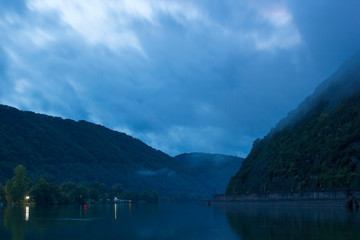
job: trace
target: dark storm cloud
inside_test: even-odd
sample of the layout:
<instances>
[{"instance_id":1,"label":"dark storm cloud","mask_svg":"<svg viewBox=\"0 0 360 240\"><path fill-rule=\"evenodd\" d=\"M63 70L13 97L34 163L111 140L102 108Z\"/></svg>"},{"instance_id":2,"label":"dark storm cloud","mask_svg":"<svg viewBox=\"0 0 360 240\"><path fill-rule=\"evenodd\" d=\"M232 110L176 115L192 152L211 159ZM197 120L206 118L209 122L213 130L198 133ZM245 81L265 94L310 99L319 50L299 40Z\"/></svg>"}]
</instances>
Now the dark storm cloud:
<instances>
[{"instance_id":1,"label":"dark storm cloud","mask_svg":"<svg viewBox=\"0 0 360 240\"><path fill-rule=\"evenodd\" d=\"M150 1L141 0L125 1L110 0L105 2L98 0L77 1L63 0L28 0L21 11L15 11L16 7L7 5L0 19L0 39L2 52L0 58L1 93L0 102L21 108L76 119L89 120L132 135L159 149L171 154L194 151L217 152L244 156L248 153L255 138L261 137L315 88L318 83L331 73L337 65L351 55L357 48L359 37L357 6L355 2L340 5L337 1L311 3L295 1ZM327 18L334 27L329 28Z\"/></svg>"}]
</instances>

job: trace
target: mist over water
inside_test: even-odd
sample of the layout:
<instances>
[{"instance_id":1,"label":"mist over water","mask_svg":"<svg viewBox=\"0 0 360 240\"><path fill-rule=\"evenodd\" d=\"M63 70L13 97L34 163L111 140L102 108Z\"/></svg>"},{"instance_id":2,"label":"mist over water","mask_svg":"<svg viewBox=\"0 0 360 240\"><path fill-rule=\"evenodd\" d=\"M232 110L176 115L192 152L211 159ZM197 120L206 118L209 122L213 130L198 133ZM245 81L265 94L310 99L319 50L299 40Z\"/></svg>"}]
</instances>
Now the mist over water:
<instances>
[{"instance_id":1,"label":"mist over water","mask_svg":"<svg viewBox=\"0 0 360 240\"><path fill-rule=\"evenodd\" d=\"M253 206L251 207L231 204L216 206L209 206L197 204L162 203L157 205L142 204L130 205L113 204L90 206L85 210L82 206L18 207L0 208L0 233L1 239L31 240L54 239L169 239L240 239L244 240L263 239L350 239L360 239L360 213L356 211L349 211L342 207L336 208L286 207Z\"/></svg>"}]
</instances>

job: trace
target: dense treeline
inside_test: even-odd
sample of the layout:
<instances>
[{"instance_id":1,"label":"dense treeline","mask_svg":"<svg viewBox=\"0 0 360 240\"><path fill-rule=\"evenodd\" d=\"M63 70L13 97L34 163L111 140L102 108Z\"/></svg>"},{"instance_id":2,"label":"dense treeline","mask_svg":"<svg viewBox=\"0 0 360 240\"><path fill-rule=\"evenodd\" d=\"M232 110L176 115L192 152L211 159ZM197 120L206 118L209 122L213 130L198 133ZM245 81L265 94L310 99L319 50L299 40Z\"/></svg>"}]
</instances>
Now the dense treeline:
<instances>
[{"instance_id":1,"label":"dense treeline","mask_svg":"<svg viewBox=\"0 0 360 240\"><path fill-rule=\"evenodd\" d=\"M253 147L249 155L244 161L240 170L230 181L227 188L227 193L232 194L248 192L317 190L325 188L347 188L360 187L360 89L360 70L359 66L360 62L359 55L355 65L346 67L347 71L341 70L341 79L337 79L327 87L323 87L321 95L309 99L316 99L311 106L307 106L307 111L298 116L292 123L289 122L279 130L273 131L262 139L254 142ZM341 100L332 98L332 96L342 96Z\"/></svg>"},{"instance_id":2,"label":"dense treeline","mask_svg":"<svg viewBox=\"0 0 360 240\"><path fill-rule=\"evenodd\" d=\"M114 182L121 182L129 188L140 189L155 186L154 180L147 181L141 178L137 178L137 172L140 168L157 169L166 166L177 168L176 163L167 155L150 147L139 140L122 133L114 131L98 125L83 121L64 120L60 118L24 111L20 111L14 108L0 105L0 181L3 182L11 177L13 169L19 164L23 164L27 168L30 179L35 180L41 177L54 177L58 183L69 181L79 182L84 181L97 181L110 185ZM166 182L161 186L165 189L170 187ZM175 182L175 187L179 187Z\"/></svg>"},{"instance_id":3,"label":"dense treeline","mask_svg":"<svg viewBox=\"0 0 360 240\"><path fill-rule=\"evenodd\" d=\"M142 192L148 189L155 189L163 198L187 200L191 200L210 197L215 187L221 186L223 191L228 180L241 165L241 158L222 155L225 164L203 164L200 172L194 167L182 156L180 160L150 147L139 140L120 132L114 131L102 126L83 121L74 121L16 109L8 106L0 105L0 182L4 182L12 177L13 170L19 163L26 167L29 178L34 182L41 178L52 179L58 184L66 182L102 182L108 187L120 181L126 189L133 189L138 192ZM221 156L207 154L206 158L210 159Z\"/></svg>"},{"instance_id":4,"label":"dense treeline","mask_svg":"<svg viewBox=\"0 0 360 240\"><path fill-rule=\"evenodd\" d=\"M104 183L92 182L86 185L73 182L66 182L59 185L54 181L50 179L41 178L33 185L31 185L30 180L26 175L25 166L19 165L14 170L14 177L7 181L5 187L0 183L0 202L6 202L10 204L20 204L26 201L30 201L34 202L41 205L60 204L84 204L85 202L96 203L106 203L110 201L112 202L115 198L119 199L130 200L133 202L144 201L142 202L154 203L158 202L159 198L157 192L153 190L147 190L141 193L134 191L130 191L123 188L122 184L114 184L109 190ZM25 198L29 195L29 200Z\"/></svg>"}]
</instances>

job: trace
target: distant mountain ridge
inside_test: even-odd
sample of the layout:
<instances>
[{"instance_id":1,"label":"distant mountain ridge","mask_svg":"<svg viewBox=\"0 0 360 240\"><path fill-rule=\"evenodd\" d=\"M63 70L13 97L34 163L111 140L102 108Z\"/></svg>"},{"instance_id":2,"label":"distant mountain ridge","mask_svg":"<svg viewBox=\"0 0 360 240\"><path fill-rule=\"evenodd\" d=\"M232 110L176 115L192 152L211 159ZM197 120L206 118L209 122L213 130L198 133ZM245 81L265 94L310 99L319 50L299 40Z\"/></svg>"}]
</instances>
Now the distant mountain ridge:
<instances>
[{"instance_id":1,"label":"distant mountain ridge","mask_svg":"<svg viewBox=\"0 0 360 240\"><path fill-rule=\"evenodd\" d=\"M262 139L256 140L250 153L243 163L237 174L232 177L227 187L227 194L250 192L277 191L306 190L316 190L324 188L339 188L360 187L360 80L360 52L343 64L336 73L319 85L315 92L301 103L297 109L289 113L287 117L279 122L275 128L271 130L269 134Z\"/></svg>"},{"instance_id":2,"label":"distant mountain ridge","mask_svg":"<svg viewBox=\"0 0 360 240\"><path fill-rule=\"evenodd\" d=\"M166 154L147 145L139 140L120 132L114 131L102 126L83 121L76 121L25 111L21 111L12 107L0 105L0 183L12 177L13 169L19 164L23 164L26 168L31 179L35 181L40 177L50 177L59 183L67 181L71 181L87 183L93 181L103 182L109 186L118 183L123 184L125 188L141 191L147 189L156 189L160 194L177 193L185 193L197 195L210 195L213 191L213 187L224 178L218 179L218 175L211 175L211 178L203 178L201 174L191 170L188 165L178 161ZM242 159L238 158L240 164Z\"/></svg>"},{"instance_id":3,"label":"distant mountain ridge","mask_svg":"<svg viewBox=\"0 0 360 240\"><path fill-rule=\"evenodd\" d=\"M237 172L241 165L243 159L238 157L234 156L219 154L197 153L184 153L186 154L181 154L174 157L175 160L182 163L186 166L186 171L190 173L196 177L197 173L201 173L197 181L201 182L202 178L207 179L204 183L208 189L213 189L217 193L223 193L230 179L230 176L232 176ZM217 179L217 182L212 182L211 179Z\"/></svg>"}]
</instances>

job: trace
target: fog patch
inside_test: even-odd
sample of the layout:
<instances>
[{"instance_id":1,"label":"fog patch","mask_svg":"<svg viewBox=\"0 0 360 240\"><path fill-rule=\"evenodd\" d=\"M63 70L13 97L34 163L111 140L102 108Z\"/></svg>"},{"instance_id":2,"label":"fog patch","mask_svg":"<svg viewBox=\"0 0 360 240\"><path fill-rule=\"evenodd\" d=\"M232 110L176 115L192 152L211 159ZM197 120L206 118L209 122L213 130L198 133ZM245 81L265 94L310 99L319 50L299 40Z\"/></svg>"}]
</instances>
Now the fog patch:
<instances>
[{"instance_id":1,"label":"fog patch","mask_svg":"<svg viewBox=\"0 0 360 240\"><path fill-rule=\"evenodd\" d=\"M137 175L138 174L142 176L149 177L161 175L166 175L170 176L174 175L174 171L170 170L167 168L163 168L155 170L146 169L142 169L137 171Z\"/></svg>"}]
</instances>

